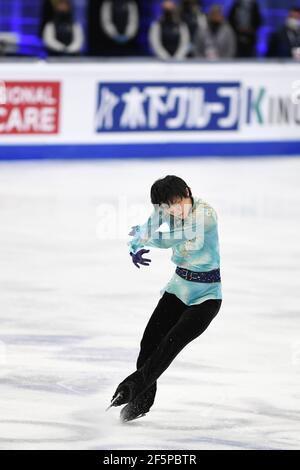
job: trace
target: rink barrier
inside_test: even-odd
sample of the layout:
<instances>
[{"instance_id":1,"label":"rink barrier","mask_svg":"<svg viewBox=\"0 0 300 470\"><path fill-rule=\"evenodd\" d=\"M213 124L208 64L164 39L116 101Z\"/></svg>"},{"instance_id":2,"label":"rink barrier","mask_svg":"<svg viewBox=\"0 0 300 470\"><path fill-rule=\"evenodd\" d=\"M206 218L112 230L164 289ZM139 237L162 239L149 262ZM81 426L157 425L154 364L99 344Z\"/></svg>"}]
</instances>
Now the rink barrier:
<instances>
[{"instance_id":1,"label":"rink barrier","mask_svg":"<svg viewBox=\"0 0 300 470\"><path fill-rule=\"evenodd\" d=\"M118 61L88 63L40 62L29 63L11 62L1 62L0 81L0 160L57 159L161 158L176 157L247 157L300 155L300 82L299 65L292 62L275 63L247 62L218 62L214 63L188 62L180 63L142 60L134 62Z\"/></svg>"},{"instance_id":2,"label":"rink barrier","mask_svg":"<svg viewBox=\"0 0 300 470\"><path fill-rule=\"evenodd\" d=\"M40 145L8 146L0 146L0 160L4 161L15 160L38 160L42 159L59 160L70 160L74 159L78 160L101 159L144 159L171 158L190 157L201 158L217 157L236 158L249 157L254 158L278 156L300 156L300 142L290 142L273 142L213 143L197 144L181 143L167 144L101 145Z\"/></svg>"}]
</instances>

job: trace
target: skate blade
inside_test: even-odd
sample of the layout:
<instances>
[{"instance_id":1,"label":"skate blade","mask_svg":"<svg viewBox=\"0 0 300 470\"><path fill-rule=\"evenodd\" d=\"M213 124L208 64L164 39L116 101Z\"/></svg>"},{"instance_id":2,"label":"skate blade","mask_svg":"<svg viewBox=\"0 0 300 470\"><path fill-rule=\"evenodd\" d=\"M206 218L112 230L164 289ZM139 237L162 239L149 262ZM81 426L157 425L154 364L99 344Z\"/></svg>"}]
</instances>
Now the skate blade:
<instances>
[{"instance_id":1,"label":"skate blade","mask_svg":"<svg viewBox=\"0 0 300 470\"><path fill-rule=\"evenodd\" d=\"M132 421L142 417L146 415L148 413L143 413L135 417L127 419L121 418L121 420L123 423Z\"/></svg>"},{"instance_id":2,"label":"skate blade","mask_svg":"<svg viewBox=\"0 0 300 470\"><path fill-rule=\"evenodd\" d=\"M121 392L119 392L116 397L112 400L111 404L107 407L105 411L108 411L112 406L113 408L114 404L121 395Z\"/></svg>"}]
</instances>

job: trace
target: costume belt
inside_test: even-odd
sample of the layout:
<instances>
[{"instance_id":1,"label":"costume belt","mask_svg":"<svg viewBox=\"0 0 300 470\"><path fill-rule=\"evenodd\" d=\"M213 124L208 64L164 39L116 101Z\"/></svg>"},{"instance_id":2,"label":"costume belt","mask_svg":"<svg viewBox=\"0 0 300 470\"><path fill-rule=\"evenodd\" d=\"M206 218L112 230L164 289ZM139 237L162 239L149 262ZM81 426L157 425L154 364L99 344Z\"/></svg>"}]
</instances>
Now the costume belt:
<instances>
[{"instance_id":1,"label":"costume belt","mask_svg":"<svg viewBox=\"0 0 300 470\"><path fill-rule=\"evenodd\" d=\"M204 272L199 272L193 271L177 266L175 272L181 277L186 280L191 281L203 283L212 283L219 282L221 281L220 270L219 268L210 271Z\"/></svg>"}]
</instances>

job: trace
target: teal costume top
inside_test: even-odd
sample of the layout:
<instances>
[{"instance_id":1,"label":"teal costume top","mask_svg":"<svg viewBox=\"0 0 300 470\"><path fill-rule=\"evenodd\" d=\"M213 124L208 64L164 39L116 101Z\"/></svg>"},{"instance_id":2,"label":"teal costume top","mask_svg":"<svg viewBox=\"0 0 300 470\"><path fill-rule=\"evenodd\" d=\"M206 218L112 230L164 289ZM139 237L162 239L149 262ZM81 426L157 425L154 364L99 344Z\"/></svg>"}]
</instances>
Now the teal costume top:
<instances>
[{"instance_id":1,"label":"teal costume top","mask_svg":"<svg viewBox=\"0 0 300 470\"><path fill-rule=\"evenodd\" d=\"M145 224L136 226L136 233L128 244L131 252L135 253L144 247L172 248L172 255L171 259L176 265L192 271L198 271L202 272L220 268L219 241L218 236L217 215L215 210L206 202L195 195L192 199L192 207L185 219L170 215L160 206L156 207ZM221 282L206 283L190 281L182 278L175 272L165 287L159 291L162 296L165 291L174 294L187 305L199 304L209 299L222 299L222 293ZM166 232L156 230L166 221L170 229Z\"/></svg>"}]
</instances>

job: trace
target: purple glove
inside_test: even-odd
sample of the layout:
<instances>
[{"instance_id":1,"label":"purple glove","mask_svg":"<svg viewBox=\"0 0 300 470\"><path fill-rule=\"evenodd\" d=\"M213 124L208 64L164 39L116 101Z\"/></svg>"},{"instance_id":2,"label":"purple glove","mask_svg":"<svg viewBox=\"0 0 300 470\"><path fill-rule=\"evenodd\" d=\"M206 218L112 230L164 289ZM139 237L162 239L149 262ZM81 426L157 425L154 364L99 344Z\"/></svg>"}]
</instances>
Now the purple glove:
<instances>
[{"instance_id":1,"label":"purple glove","mask_svg":"<svg viewBox=\"0 0 300 470\"><path fill-rule=\"evenodd\" d=\"M140 268L139 264L147 266L150 264L151 260L149 259L143 258L143 256L144 254L149 252L151 250L141 249L136 253L130 252L131 257L132 255L132 260L133 262L137 268Z\"/></svg>"}]
</instances>

